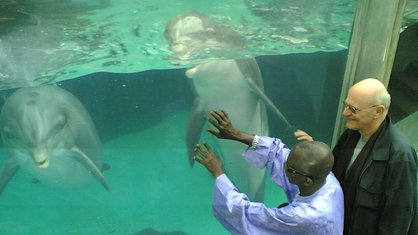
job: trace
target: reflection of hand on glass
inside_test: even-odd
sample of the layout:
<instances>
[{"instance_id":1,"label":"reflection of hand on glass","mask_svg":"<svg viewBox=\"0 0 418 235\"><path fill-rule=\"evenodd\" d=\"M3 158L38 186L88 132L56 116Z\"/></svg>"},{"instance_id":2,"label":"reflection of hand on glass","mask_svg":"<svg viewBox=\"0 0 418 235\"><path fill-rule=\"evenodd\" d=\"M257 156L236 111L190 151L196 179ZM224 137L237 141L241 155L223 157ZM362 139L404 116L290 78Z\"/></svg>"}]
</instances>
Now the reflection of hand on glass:
<instances>
[{"instance_id":1,"label":"reflection of hand on glass","mask_svg":"<svg viewBox=\"0 0 418 235\"><path fill-rule=\"evenodd\" d=\"M314 140L309 134L302 130L299 130L298 128L298 130L294 132L294 136L298 139L296 140L308 141L312 141Z\"/></svg>"}]
</instances>

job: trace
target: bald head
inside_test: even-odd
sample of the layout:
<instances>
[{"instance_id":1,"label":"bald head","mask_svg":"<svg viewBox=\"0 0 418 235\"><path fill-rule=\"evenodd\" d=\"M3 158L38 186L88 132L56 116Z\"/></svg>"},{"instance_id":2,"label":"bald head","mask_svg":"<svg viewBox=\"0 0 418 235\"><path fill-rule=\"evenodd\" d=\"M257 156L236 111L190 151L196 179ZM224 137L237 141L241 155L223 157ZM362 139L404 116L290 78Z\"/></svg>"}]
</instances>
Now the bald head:
<instances>
[{"instance_id":1,"label":"bald head","mask_svg":"<svg viewBox=\"0 0 418 235\"><path fill-rule=\"evenodd\" d=\"M363 80L362 80L355 84L350 88L349 93L350 94L358 99L368 103L368 105L384 105L386 111L389 109L391 98L385 86L382 82L377 79L373 78L368 78Z\"/></svg>"},{"instance_id":2,"label":"bald head","mask_svg":"<svg viewBox=\"0 0 418 235\"><path fill-rule=\"evenodd\" d=\"M325 176L331 171L334 162L334 158L331 150L325 143L317 141L307 141L303 142L300 142L294 145L291 150L288 160L294 163L292 164L296 166L301 170L309 175L313 177L318 178Z\"/></svg>"}]
</instances>

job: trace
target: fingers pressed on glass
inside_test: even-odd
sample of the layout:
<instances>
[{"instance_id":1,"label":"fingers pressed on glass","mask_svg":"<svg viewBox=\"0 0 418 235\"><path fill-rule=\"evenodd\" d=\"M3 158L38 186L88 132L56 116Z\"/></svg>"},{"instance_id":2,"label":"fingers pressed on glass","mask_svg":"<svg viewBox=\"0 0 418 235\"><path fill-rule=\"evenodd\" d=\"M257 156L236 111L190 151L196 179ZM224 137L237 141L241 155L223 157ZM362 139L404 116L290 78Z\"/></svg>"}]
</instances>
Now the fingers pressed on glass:
<instances>
[{"instance_id":1,"label":"fingers pressed on glass","mask_svg":"<svg viewBox=\"0 0 418 235\"><path fill-rule=\"evenodd\" d=\"M210 113L215 119L219 120L220 116L216 110L212 110L214 111L210 111Z\"/></svg>"},{"instance_id":2,"label":"fingers pressed on glass","mask_svg":"<svg viewBox=\"0 0 418 235\"><path fill-rule=\"evenodd\" d=\"M228 114L223 110L219 111L221 112L221 116L223 120L227 119L228 118Z\"/></svg>"},{"instance_id":3,"label":"fingers pressed on glass","mask_svg":"<svg viewBox=\"0 0 418 235\"><path fill-rule=\"evenodd\" d=\"M208 143L204 142L204 145L209 152L211 152L212 151L210 145Z\"/></svg>"},{"instance_id":4,"label":"fingers pressed on glass","mask_svg":"<svg viewBox=\"0 0 418 235\"><path fill-rule=\"evenodd\" d=\"M202 160L196 155L195 157L194 155L194 160L200 163L202 163Z\"/></svg>"},{"instance_id":5,"label":"fingers pressed on glass","mask_svg":"<svg viewBox=\"0 0 418 235\"><path fill-rule=\"evenodd\" d=\"M209 117L208 120L210 123L216 127L218 126L218 122Z\"/></svg>"},{"instance_id":6,"label":"fingers pressed on glass","mask_svg":"<svg viewBox=\"0 0 418 235\"><path fill-rule=\"evenodd\" d=\"M202 157L204 155L205 155L204 151L201 147L201 146L197 144L195 147L194 151L196 151L194 152L198 154L198 155Z\"/></svg>"},{"instance_id":7,"label":"fingers pressed on glass","mask_svg":"<svg viewBox=\"0 0 418 235\"><path fill-rule=\"evenodd\" d=\"M226 113L222 110L218 111L215 111L216 115L217 116L214 116L217 120L219 124L220 124L226 121L227 119Z\"/></svg>"}]
</instances>

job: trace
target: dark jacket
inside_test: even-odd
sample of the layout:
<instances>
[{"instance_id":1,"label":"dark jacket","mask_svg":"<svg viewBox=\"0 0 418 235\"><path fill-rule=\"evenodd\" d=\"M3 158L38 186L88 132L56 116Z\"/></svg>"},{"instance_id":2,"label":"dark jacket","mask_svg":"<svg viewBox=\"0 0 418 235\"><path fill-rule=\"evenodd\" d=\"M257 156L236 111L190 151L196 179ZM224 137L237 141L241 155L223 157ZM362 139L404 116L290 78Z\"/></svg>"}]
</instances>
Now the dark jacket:
<instances>
[{"instance_id":1,"label":"dark jacket","mask_svg":"<svg viewBox=\"0 0 418 235\"><path fill-rule=\"evenodd\" d=\"M371 148L359 173L359 178L356 184L352 200L352 208L346 208L346 211L352 211L350 216L346 217L344 234L350 234L355 235L364 234L371 235L375 234L406 235L418 235L417 224L418 220L417 213L417 156L416 151L405 136L395 129L388 116L384 124L379 131L374 143ZM361 137L359 131L346 130L340 138L333 151L335 157L335 161L333 171L342 186L344 181L345 171L340 169L347 169L347 161L341 158L348 153L351 157L355 144L349 144ZM343 186L343 190L349 190ZM349 199L345 197L345 202Z\"/></svg>"}]
</instances>

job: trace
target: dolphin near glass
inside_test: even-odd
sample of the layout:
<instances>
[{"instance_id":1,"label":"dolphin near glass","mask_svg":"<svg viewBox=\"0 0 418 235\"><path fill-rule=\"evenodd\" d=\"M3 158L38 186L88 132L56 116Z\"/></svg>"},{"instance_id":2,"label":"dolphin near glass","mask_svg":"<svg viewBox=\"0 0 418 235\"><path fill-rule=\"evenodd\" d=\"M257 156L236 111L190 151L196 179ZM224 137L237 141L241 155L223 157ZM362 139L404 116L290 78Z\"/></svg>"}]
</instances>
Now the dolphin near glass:
<instances>
[{"instance_id":1,"label":"dolphin near glass","mask_svg":"<svg viewBox=\"0 0 418 235\"><path fill-rule=\"evenodd\" d=\"M228 59L245 56L242 53L247 46L247 41L232 29L215 21L206 15L195 12L188 12L183 14L177 15L170 20L166 26L164 35L169 44L169 49L174 53L177 60L175 63L202 61L215 57L216 58L230 58Z\"/></svg>"},{"instance_id":2,"label":"dolphin near glass","mask_svg":"<svg viewBox=\"0 0 418 235\"><path fill-rule=\"evenodd\" d=\"M26 170L42 182L55 186L67 188L77 187L85 185L95 176L109 192L109 187L101 171L101 144L93 123L87 111L79 100L69 92L57 86L48 85L35 87L22 88L14 92L6 101L0 113L0 130L4 147L7 151L10 158L0 170L0 194L20 167Z\"/></svg>"},{"instance_id":3,"label":"dolphin near glass","mask_svg":"<svg viewBox=\"0 0 418 235\"><path fill-rule=\"evenodd\" d=\"M195 97L194 103L191 110L188 123L186 141L190 164L193 166L194 147L199 141L210 111L222 109L227 111L231 120L237 128L241 128L248 132L263 135L268 135L268 121L266 107L269 108L290 126L286 119L265 94L262 76L255 58L242 58L240 59L209 59L186 71L186 75L190 81ZM199 13L189 12L174 17L167 25L165 31L165 36L169 43L170 48L179 60L194 60L201 57L205 58L209 55L217 55L222 57L222 53L239 50L245 47L245 40L231 29L214 21L209 17ZM243 149L241 144L226 140L216 140L217 151L219 155L223 157L223 164L226 171L240 190L247 194L253 200L262 201L264 197L265 171L249 164L242 156Z\"/></svg>"},{"instance_id":4,"label":"dolphin near glass","mask_svg":"<svg viewBox=\"0 0 418 235\"><path fill-rule=\"evenodd\" d=\"M246 78L250 78L256 83L262 85L262 82L258 67L254 59L242 59L238 60L217 60L210 62L206 62L188 70L186 74L192 81L195 92L195 100L190 113L187 130L187 145L190 162L192 165L194 155L193 151L195 144L199 142L201 133L210 111L222 109L226 110L235 126L243 128L247 130L251 133L256 133L260 135L268 135L268 122L265 104L257 95L253 93ZM228 174L237 185L237 187L245 193L252 199L261 201L264 197L265 171L257 168L249 163L242 157L243 147L241 143L225 140L216 141L218 153L223 157L223 162L225 169Z\"/></svg>"}]
</instances>

